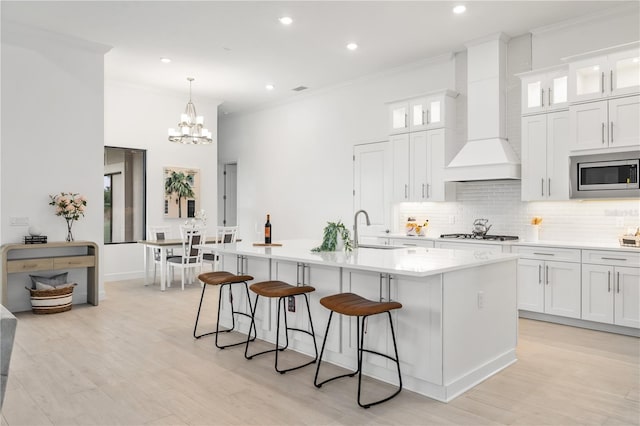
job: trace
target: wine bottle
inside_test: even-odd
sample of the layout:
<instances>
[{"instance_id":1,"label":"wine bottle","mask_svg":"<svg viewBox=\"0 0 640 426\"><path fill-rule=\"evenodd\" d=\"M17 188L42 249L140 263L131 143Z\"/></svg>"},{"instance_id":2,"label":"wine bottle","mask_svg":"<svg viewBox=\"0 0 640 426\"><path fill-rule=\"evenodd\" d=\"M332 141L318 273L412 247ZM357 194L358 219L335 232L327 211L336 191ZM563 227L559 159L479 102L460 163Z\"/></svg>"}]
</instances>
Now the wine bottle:
<instances>
[{"instance_id":1,"label":"wine bottle","mask_svg":"<svg viewBox=\"0 0 640 426\"><path fill-rule=\"evenodd\" d=\"M271 229L270 216L271 215L267 214L267 219L265 225L265 229L264 233L265 237L265 244L271 244L272 239L271 238Z\"/></svg>"}]
</instances>

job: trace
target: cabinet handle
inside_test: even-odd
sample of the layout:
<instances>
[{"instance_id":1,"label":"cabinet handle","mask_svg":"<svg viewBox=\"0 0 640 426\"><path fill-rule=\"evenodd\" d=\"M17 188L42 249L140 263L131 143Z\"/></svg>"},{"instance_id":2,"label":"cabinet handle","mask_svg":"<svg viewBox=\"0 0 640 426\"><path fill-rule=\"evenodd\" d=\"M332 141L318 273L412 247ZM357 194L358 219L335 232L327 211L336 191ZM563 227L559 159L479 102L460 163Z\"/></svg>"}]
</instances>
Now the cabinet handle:
<instances>
[{"instance_id":1,"label":"cabinet handle","mask_svg":"<svg viewBox=\"0 0 640 426\"><path fill-rule=\"evenodd\" d=\"M429 124L430 122L430 116L428 108L426 111L426 115L427 119L426 120L426 124Z\"/></svg>"},{"instance_id":2,"label":"cabinet handle","mask_svg":"<svg viewBox=\"0 0 640 426\"><path fill-rule=\"evenodd\" d=\"M404 198L407 199L408 197L408 186L407 184L403 185L405 186L405 193Z\"/></svg>"},{"instance_id":3,"label":"cabinet handle","mask_svg":"<svg viewBox=\"0 0 640 426\"><path fill-rule=\"evenodd\" d=\"M605 124L603 121L602 126L602 144L606 143L605 142Z\"/></svg>"},{"instance_id":4,"label":"cabinet handle","mask_svg":"<svg viewBox=\"0 0 640 426\"><path fill-rule=\"evenodd\" d=\"M425 198L425 185L423 182L422 187L422 198Z\"/></svg>"},{"instance_id":5,"label":"cabinet handle","mask_svg":"<svg viewBox=\"0 0 640 426\"><path fill-rule=\"evenodd\" d=\"M620 273L618 270L617 275L617 292L619 295L620 291Z\"/></svg>"},{"instance_id":6,"label":"cabinet handle","mask_svg":"<svg viewBox=\"0 0 640 426\"><path fill-rule=\"evenodd\" d=\"M541 89L540 100L542 108L543 106L544 108L544 89Z\"/></svg>"},{"instance_id":7,"label":"cabinet handle","mask_svg":"<svg viewBox=\"0 0 640 426\"><path fill-rule=\"evenodd\" d=\"M379 277L379 302L381 302L384 300L382 296L382 290L383 284L384 274L380 274Z\"/></svg>"},{"instance_id":8,"label":"cabinet handle","mask_svg":"<svg viewBox=\"0 0 640 426\"><path fill-rule=\"evenodd\" d=\"M548 105L550 108L552 101L552 90L551 86L548 90Z\"/></svg>"},{"instance_id":9,"label":"cabinet handle","mask_svg":"<svg viewBox=\"0 0 640 426\"><path fill-rule=\"evenodd\" d=\"M426 184L427 192L427 198L431 197L430 196L430 185L428 184Z\"/></svg>"},{"instance_id":10,"label":"cabinet handle","mask_svg":"<svg viewBox=\"0 0 640 426\"><path fill-rule=\"evenodd\" d=\"M549 285L549 267L547 264L546 268L546 272L545 270L546 274L545 274L546 276L546 285Z\"/></svg>"},{"instance_id":11,"label":"cabinet handle","mask_svg":"<svg viewBox=\"0 0 640 426\"><path fill-rule=\"evenodd\" d=\"M388 301L390 302L392 301L391 294L391 281L394 279L392 275L388 275L387 286L387 293Z\"/></svg>"},{"instance_id":12,"label":"cabinet handle","mask_svg":"<svg viewBox=\"0 0 640 426\"><path fill-rule=\"evenodd\" d=\"M302 265L302 264L298 262L296 265L296 283L298 286L301 282L300 281L300 268Z\"/></svg>"},{"instance_id":13,"label":"cabinet handle","mask_svg":"<svg viewBox=\"0 0 640 426\"><path fill-rule=\"evenodd\" d=\"M241 275L241 265L240 267L241 256L237 256L236 259L236 264L237 274Z\"/></svg>"},{"instance_id":14,"label":"cabinet handle","mask_svg":"<svg viewBox=\"0 0 640 426\"><path fill-rule=\"evenodd\" d=\"M548 178L548 196L551 196L551 189L550 191L551 185L551 180L552 179Z\"/></svg>"},{"instance_id":15,"label":"cabinet handle","mask_svg":"<svg viewBox=\"0 0 640 426\"><path fill-rule=\"evenodd\" d=\"M610 141L612 145L614 141L613 122L611 122L610 125L611 125L610 132Z\"/></svg>"},{"instance_id":16,"label":"cabinet handle","mask_svg":"<svg viewBox=\"0 0 640 426\"><path fill-rule=\"evenodd\" d=\"M549 253L535 252L532 254L536 255L553 256L555 255L553 253Z\"/></svg>"},{"instance_id":17,"label":"cabinet handle","mask_svg":"<svg viewBox=\"0 0 640 426\"><path fill-rule=\"evenodd\" d=\"M608 260L621 261L625 261L628 259L623 258L619 258L605 257L601 257L602 260Z\"/></svg>"},{"instance_id":18,"label":"cabinet handle","mask_svg":"<svg viewBox=\"0 0 640 426\"><path fill-rule=\"evenodd\" d=\"M539 265L538 267L539 271L538 270L539 274L539 286L542 282L542 265Z\"/></svg>"},{"instance_id":19,"label":"cabinet handle","mask_svg":"<svg viewBox=\"0 0 640 426\"><path fill-rule=\"evenodd\" d=\"M612 92L614 91L613 80L613 70L610 70L610 91Z\"/></svg>"},{"instance_id":20,"label":"cabinet handle","mask_svg":"<svg viewBox=\"0 0 640 426\"><path fill-rule=\"evenodd\" d=\"M611 271L608 271L608 292L611 292Z\"/></svg>"},{"instance_id":21,"label":"cabinet handle","mask_svg":"<svg viewBox=\"0 0 640 426\"><path fill-rule=\"evenodd\" d=\"M405 113L404 120L404 128L408 128L408 114Z\"/></svg>"},{"instance_id":22,"label":"cabinet handle","mask_svg":"<svg viewBox=\"0 0 640 426\"><path fill-rule=\"evenodd\" d=\"M421 122L423 125L426 124L425 117L425 110L422 110L422 118Z\"/></svg>"},{"instance_id":23,"label":"cabinet handle","mask_svg":"<svg viewBox=\"0 0 640 426\"><path fill-rule=\"evenodd\" d=\"M604 87L604 70L601 74L601 91L604 95L605 90Z\"/></svg>"},{"instance_id":24,"label":"cabinet handle","mask_svg":"<svg viewBox=\"0 0 640 426\"><path fill-rule=\"evenodd\" d=\"M544 178L541 178L541 196L544 196Z\"/></svg>"}]
</instances>

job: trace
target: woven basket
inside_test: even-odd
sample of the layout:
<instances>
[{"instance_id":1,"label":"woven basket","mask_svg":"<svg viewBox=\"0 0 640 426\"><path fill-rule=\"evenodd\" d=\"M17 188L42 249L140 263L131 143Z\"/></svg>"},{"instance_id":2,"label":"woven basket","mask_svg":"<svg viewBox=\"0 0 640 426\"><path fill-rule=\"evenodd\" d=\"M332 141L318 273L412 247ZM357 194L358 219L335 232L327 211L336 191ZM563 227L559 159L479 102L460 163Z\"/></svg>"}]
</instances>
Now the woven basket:
<instances>
[{"instance_id":1,"label":"woven basket","mask_svg":"<svg viewBox=\"0 0 640 426\"><path fill-rule=\"evenodd\" d=\"M25 287L30 293L32 309L34 314L50 314L63 312L71 310L72 306L72 299L73 289L78 284L74 284L68 287L57 289L38 290Z\"/></svg>"}]
</instances>

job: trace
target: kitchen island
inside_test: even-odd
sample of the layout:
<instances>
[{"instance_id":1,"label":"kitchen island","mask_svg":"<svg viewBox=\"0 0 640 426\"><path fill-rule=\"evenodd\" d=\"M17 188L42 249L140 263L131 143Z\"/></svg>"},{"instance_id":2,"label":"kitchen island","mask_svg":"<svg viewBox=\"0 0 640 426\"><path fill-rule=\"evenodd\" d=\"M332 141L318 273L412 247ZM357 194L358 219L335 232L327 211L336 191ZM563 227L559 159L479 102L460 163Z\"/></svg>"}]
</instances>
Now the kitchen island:
<instances>
[{"instance_id":1,"label":"kitchen island","mask_svg":"<svg viewBox=\"0 0 640 426\"><path fill-rule=\"evenodd\" d=\"M310 250L318 242L303 240L282 241L282 247L257 247L248 242L207 246L220 255L222 270L253 275L256 281L279 280L294 284L313 285L317 290L310 295L310 306L317 342L320 347L330 312L319 304L319 299L335 293L352 292L373 300L393 300L402 303L403 308L393 312L404 386L408 389L441 401L447 402L516 361L515 349L517 340L516 272L518 255L512 254L416 247L380 248L359 248L349 253L341 252L314 253ZM353 370L356 363L356 337L355 318L338 316L332 323L324 360ZM261 299L255 313L259 338L275 343L276 301ZM365 337L365 345L381 352L392 350L390 331L384 316L368 317L367 329L376 330ZM364 374L392 383L397 380L394 364L386 359L365 354ZM301 302L285 313L290 326L308 329L306 307ZM289 344L293 349L311 355L313 350L309 337L301 333L293 333ZM221 324L231 326L229 308L223 303ZM248 312L246 298L238 292L232 299ZM241 331L247 333L248 322L241 319Z\"/></svg>"}]
</instances>

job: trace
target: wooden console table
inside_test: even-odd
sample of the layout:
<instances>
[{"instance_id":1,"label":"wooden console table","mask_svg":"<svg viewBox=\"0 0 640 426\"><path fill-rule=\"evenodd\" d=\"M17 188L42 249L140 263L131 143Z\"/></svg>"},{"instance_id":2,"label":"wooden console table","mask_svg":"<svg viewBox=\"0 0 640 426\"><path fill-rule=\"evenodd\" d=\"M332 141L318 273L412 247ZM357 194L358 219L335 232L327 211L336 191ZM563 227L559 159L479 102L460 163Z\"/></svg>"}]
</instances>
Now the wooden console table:
<instances>
[{"instance_id":1,"label":"wooden console table","mask_svg":"<svg viewBox=\"0 0 640 426\"><path fill-rule=\"evenodd\" d=\"M8 301L8 274L25 272L49 271L78 268L87 268L87 303L97 306L99 302L98 247L96 243L87 241L76 241L72 242L54 242L43 244L6 244L1 246L2 275L0 304L6 305ZM11 259L10 252L26 250L43 250L70 248L74 247L87 247L87 254L79 255L66 255L58 256L54 255L37 257Z\"/></svg>"}]
</instances>

